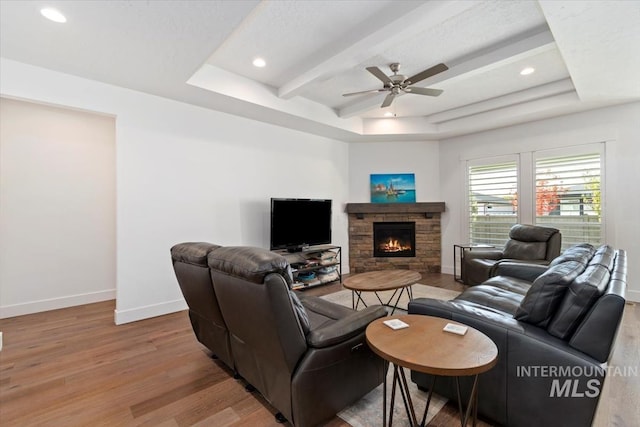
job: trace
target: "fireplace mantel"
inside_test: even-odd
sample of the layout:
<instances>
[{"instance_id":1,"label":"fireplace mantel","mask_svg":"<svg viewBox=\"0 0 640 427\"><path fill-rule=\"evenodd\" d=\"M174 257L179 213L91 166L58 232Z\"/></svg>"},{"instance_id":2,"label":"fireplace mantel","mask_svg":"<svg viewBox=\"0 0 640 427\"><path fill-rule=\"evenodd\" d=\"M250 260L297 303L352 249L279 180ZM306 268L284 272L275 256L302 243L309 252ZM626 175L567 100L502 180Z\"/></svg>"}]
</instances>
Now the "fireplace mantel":
<instances>
[{"instance_id":1,"label":"fireplace mantel","mask_svg":"<svg viewBox=\"0 0 640 427\"><path fill-rule=\"evenodd\" d=\"M421 203L347 203L345 211L350 214L356 214L360 219L365 214L403 213L422 213L427 214L445 212L445 202L423 202Z\"/></svg>"}]
</instances>

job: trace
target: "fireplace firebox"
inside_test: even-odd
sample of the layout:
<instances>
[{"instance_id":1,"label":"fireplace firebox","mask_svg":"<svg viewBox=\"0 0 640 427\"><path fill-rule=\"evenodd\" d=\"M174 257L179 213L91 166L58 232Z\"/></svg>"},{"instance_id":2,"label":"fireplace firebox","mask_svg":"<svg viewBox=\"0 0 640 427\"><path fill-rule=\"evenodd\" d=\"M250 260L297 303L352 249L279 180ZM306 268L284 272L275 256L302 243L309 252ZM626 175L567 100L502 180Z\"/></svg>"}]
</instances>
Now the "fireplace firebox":
<instances>
[{"instance_id":1,"label":"fireplace firebox","mask_svg":"<svg viewBox=\"0 0 640 427\"><path fill-rule=\"evenodd\" d=\"M373 222L373 253L374 257L416 257L415 244L415 222Z\"/></svg>"}]
</instances>

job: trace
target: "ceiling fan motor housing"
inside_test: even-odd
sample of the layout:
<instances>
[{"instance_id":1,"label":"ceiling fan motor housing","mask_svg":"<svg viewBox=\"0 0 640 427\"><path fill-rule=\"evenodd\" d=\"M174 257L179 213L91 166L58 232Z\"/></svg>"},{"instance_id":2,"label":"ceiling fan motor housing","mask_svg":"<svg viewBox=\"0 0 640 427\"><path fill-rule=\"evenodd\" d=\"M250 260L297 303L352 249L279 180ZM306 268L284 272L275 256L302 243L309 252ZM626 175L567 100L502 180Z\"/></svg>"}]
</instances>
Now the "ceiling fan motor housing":
<instances>
[{"instance_id":1,"label":"ceiling fan motor housing","mask_svg":"<svg viewBox=\"0 0 640 427\"><path fill-rule=\"evenodd\" d=\"M398 73L398 72L400 68L400 64L398 63L390 63L390 68L393 73L393 75L389 76L389 79L393 82L393 86L401 85L406 79L406 76L399 74Z\"/></svg>"}]
</instances>

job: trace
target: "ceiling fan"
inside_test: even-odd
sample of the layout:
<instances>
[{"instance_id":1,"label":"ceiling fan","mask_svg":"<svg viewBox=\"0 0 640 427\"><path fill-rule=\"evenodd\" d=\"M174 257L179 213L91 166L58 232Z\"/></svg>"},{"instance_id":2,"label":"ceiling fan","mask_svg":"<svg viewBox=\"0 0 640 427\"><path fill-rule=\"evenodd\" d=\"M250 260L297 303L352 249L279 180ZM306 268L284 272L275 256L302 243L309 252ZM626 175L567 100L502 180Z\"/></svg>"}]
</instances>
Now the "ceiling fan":
<instances>
[{"instance_id":1,"label":"ceiling fan","mask_svg":"<svg viewBox=\"0 0 640 427\"><path fill-rule=\"evenodd\" d=\"M382 103L381 108L388 107L393 101L395 96L399 95L401 91L405 93L432 96L438 96L444 91L437 89L424 88L411 86L427 78L435 75L447 70L448 68L445 64L441 63L408 78L404 75L398 74L400 67L400 63L393 63L389 66L394 75L388 76L381 70L377 67L367 67L366 70L382 81L384 85L382 89L377 89L343 94L343 96L351 96L372 93L389 92Z\"/></svg>"}]
</instances>

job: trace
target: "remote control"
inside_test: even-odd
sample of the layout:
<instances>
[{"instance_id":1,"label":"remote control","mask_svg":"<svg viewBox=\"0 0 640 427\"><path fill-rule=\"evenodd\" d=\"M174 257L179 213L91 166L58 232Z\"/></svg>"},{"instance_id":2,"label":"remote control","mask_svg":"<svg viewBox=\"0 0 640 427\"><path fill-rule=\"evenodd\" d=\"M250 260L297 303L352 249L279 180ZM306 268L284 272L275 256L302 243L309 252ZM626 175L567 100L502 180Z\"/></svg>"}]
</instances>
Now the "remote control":
<instances>
[{"instance_id":1,"label":"remote control","mask_svg":"<svg viewBox=\"0 0 640 427\"><path fill-rule=\"evenodd\" d=\"M465 335L468 329L468 327L456 324L448 323L443 329L443 331L452 333L460 335Z\"/></svg>"}]
</instances>

